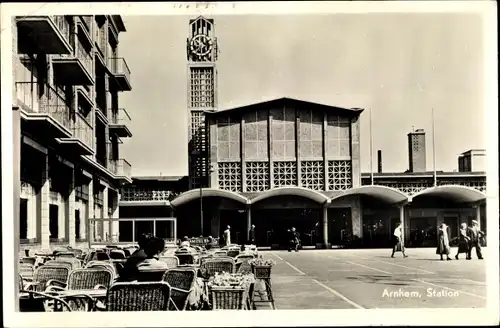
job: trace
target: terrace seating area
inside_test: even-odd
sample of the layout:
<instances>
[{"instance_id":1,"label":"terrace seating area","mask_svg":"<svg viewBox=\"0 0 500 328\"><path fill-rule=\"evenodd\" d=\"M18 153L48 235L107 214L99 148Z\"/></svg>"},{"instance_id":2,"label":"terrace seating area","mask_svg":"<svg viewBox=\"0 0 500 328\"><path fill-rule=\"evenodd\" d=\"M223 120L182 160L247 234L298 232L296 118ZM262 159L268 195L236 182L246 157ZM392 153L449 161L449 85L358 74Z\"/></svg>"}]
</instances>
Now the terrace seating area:
<instances>
[{"instance_id":1,"label":"terrace seating area","mask_svg":"<svg viewBox=\"0 0 500 328\"><path fill-rule=\"evenodd\" d=\"M85 250L69 248L55 251L51 254L33 253L27 250L25 256L19 259L19 296L20 312L98 311L174 311L225 310L229 309L246 310L256 310L258 301L273 302L270 287L270 264L267 276L261 277L263 259L254 245L233 245L222 247L212 245L208 251L200 242L188 246L184 243L176 247L163 249L153 260L134 261L142 250L138 245L111 245Z\"/></svg>"}]
</instances>

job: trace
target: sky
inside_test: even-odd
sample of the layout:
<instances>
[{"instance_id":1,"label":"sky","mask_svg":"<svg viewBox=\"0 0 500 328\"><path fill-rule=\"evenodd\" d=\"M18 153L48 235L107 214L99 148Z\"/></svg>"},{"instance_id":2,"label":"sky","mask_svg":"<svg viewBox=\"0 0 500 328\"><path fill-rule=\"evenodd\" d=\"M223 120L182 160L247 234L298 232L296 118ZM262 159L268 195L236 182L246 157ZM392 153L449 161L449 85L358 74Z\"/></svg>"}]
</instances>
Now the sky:
<instances>
[{"instance_id":1,"label":"sky","mask_svg":"<svg viewBox=\"0 0 500 328\"><path fill-rule=\"evenodd\" d=\"M457 171L459 154L470 149L485 149L486 139L483 94L484 75L482 25L481 16L472 14L421 13L407 14L403 13L373 14L276 15L211 16L215 21L215 32L220 50L217 66L219 109L285 96L337 106L366 108L361 117L361 172L370 172L370 111L373 146L373 168L376 172L376 150L382 150L384 172L402 172L408 169L407 133L420 127L426 131L427 169L432 171L432 107L435 119L436 170ZM187 70L186 41L190 16L123 16L127 31L120 34L119 56L125 58L131 71L132 91L120 94L120 107L125 108L133 119L130 125L133 137L124 140L120 155L131 163L133 176L187 175Z\"/></svg>"}]
</instances>

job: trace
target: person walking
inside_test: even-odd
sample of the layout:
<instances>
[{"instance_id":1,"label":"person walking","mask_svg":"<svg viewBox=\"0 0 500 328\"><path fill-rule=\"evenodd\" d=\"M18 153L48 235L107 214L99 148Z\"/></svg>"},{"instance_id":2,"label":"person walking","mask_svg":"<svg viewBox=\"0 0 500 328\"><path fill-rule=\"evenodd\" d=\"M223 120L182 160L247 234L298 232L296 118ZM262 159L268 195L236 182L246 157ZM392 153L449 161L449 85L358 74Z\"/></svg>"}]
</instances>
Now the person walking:
<instances>
[{"instance_id":1,"label":"person walking","mask_svg":"<svg viewBox=\"0 0 500 328\"><path fill-rule=\"evenodd\" d=\"M440 255L440 259L443 260L443 255L446 255L446 260L451 260L450 256L449 258L450 250L449 240L448 233L448 228L446 224L442 223L439 228L438 231L438 245L436 250L436 254Z\"/></svg>"},{"instance_id":2,"label":"person walking","mask_svg":"<svg viewBox=\"0 0 500 328\"><path fill-rule=\"evenodd\" d=\"M293 248L296 251L294 252L298 252L298 248L300 243L299 234L296 230L295 226L294 228L293 226L291 230L287 230L289 231L289 244L288 251L291 252Z\"/></svg>"},{"instance_id":3,"label":"person walking","mask_svg":"<svg viewBox=\"0 0 500 328\"><path fill-rule=\"evenodd\" d=\"M255 225L252 224L250 229L249 232L249 239L248 244L251 245L256 245L256 238Z\"/></svg>"},{"instance_id":4,"label":"person walking","mask_svg":"<svg viewBox=\"0 0 500 328\"><path fill-rule=\"evenodd\" d=\"M231 243L230 227L229 224L223 234L225 245L225 246L229 246Z\"/></svg>"},{"instance_id":5,"label":"person walking","mask_svg":"<svg viewBox=\"0 0 500 328\"><path fill-rule=\"evenodd\" d=\"M470 239L469 244L467 260L471 260L471 256L472 250L475 246L477 258L481 260L483 259L481 248L481 241L480 239L486 234L480 230L479 226L478 221L474 220L472 222L472 227L469 228L467 234Z\"/></svg>"},{"instance_id":6,"label":"person walking","mask_svg":"<svg viewBox=\"0 0 500 328\"><path fill-rule=\"evenodd\" d=\"M402 225L403 224L399 223L398 224L394 231L393 236L394 240L394 244L391 257L394 258L395 251L396 252L402 251L403 257L404 258L408 257L405 253L404 243L403 236L403 230Z\"/></svg>"},{"instance_id":7,"label":"person walking","mask_svg":"<svg viewBox=\"0 0 500 328\"><path fill-rule=\"evenodd\" d=\"M459 260L459 254L464 253L466 254L466 258L468 258L470 237L467 236L467 224L462 222L461 227L459 232L458 243L458 250L456 255L455 256L456 260Z\"/></svg>"}]
</instances>

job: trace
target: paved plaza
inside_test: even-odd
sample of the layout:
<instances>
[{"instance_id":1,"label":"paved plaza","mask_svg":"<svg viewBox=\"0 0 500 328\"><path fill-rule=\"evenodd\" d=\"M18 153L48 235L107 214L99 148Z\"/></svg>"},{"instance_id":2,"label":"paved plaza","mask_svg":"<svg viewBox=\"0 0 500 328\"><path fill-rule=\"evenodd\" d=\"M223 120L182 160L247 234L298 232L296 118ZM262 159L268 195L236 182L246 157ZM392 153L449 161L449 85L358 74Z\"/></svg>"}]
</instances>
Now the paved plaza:
<instances>
[{"instance_id":1,"label":"paved plaza","mask_svg":"<svg viewBox=\"0 0 500 328\"><path fill-rule=\"evenodd\" d=\"M460 260L440 261L433 248L407 250L408 258L402 258L401 253L396 253L395 258L390 257L391 249L349 250L304 250L298 253L283 251L263 251L263 257L275 259L276 263L272 274L273 292L277 309L344 309L363 308L368 309L383 308L478 308L486 306L486 262L475 259L475 253L472 261L466 261L463 253ZM488 257L487 248L482 252ZM453 258L456 250L452 248Z\"/></svg>"}]
</instances>

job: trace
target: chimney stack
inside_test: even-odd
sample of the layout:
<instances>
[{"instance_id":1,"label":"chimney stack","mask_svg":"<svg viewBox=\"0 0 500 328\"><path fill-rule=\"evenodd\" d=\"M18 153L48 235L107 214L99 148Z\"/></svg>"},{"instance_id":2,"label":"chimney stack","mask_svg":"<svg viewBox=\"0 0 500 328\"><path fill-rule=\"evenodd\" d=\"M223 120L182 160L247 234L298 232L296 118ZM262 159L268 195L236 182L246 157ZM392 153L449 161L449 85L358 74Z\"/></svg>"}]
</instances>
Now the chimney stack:
<instances>
[{"instance_id":1,"label":"chimney stack","mask_svg":"<svg viewBox=\"0 0 500 328\"><path fill-rule=\"evenodd\" d=\"M377 159L378 169L378 173L382 173L382 152L383 151L379 150L377 152Z\"/></svg>"}]
</instances>

